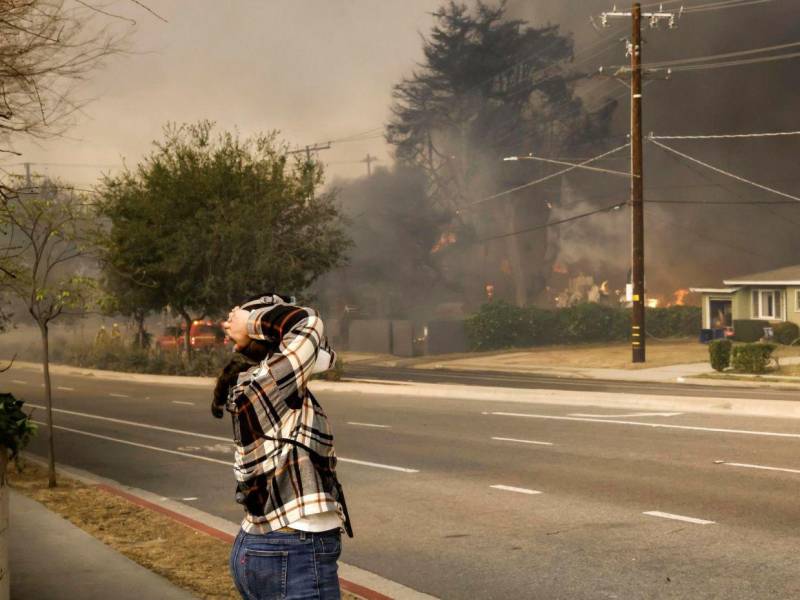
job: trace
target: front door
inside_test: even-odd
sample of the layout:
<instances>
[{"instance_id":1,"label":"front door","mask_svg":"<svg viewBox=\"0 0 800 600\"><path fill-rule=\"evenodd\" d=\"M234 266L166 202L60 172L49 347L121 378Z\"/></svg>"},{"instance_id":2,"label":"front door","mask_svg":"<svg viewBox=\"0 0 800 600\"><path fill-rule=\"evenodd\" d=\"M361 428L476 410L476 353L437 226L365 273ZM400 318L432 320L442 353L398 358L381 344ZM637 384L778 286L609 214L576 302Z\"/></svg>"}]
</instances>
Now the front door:
<instances>
[{"instance_id":1,"label":"front door","mask_svg":"<svg viewBox=\"0 0 800 600\"><path fill-rule=\"evenodd\" d=\"M732 300L728 299L710 299L709 304L710 329L722 329L732 326Z\"/></svg>"}]
</instances>

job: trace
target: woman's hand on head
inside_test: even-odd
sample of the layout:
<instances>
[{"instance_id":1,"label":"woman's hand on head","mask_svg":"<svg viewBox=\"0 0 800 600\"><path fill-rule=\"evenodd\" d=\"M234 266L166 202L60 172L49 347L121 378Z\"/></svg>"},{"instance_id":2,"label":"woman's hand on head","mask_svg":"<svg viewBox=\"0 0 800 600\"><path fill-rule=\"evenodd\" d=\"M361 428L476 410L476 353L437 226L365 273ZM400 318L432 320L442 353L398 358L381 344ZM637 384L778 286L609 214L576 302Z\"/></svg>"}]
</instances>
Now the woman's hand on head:
<instances>
[{"instance_id":1,"label":"woman's hand on head","mask_svg":"<svg viewBox=\"0 0 800 600\"><path fill-rule=\"evenodd\" d=\"M228 314L228 320L223 323L223 327L228 337L234 341L237 350L247 346L250 340L247 330L247 321L251 312L244 310L237 306Z\"/></svg>"}]
</instances>

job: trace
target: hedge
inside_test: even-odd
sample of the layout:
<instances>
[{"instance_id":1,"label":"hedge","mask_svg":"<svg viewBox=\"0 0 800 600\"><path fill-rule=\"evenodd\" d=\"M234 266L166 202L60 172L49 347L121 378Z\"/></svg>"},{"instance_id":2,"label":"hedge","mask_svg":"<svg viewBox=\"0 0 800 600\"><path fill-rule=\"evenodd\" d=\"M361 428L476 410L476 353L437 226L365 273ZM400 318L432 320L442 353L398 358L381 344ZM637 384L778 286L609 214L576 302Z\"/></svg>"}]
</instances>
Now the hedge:
<instances>
[{"instance_id":1,"label":"hedge","mask_svg":"<svg viewBox=\"0 0 800 600\"><path fill-rule=\"evenodd\" d=\"M730 366L732 350L732 342L727 339L718 340L712 341L709 345L710 364L715 370L721 372Z\"/></svg>"},{"instance_id":2,"label":"hedge","mask_svg":"<svg viewBox=\"0 0 800 600\"><path fill-rule=\"evenodd\" d=\"M783 345L791 345L798 341L800 337L800 327L796 324L788 321L774 325L773 330L775 341Z\"/></svg>"},{"instance_id":3,"label":"hedge","mask_svg":"<svg viewBox=\"0 0 800 600\"><path fill-rule=\"evenodd\" d=\"M766 372L771 356L777 346L773 344L763 343L747 343L733 348L732 359L732 366L735 371L745 373L758 374Z\"/></svg>"},{"instance_id":4,"label":"hedge","mask_svg":"<svg viewBox=\"0 0 800 600\"><path fill-rule=\"evenodd\" d=\"M590 303L582 304L562 309L520 308L502 301L482 305L478 312L467 319L465 324L469 345L472 350L491 350L505 348L596 342L626 341L630 339L631 322L629 309ZM667 308L647 309L646 320L648 333L657 338L694 337L699 332L701 320L701 308L680 306Z\"/></svg>"}]
</instances>

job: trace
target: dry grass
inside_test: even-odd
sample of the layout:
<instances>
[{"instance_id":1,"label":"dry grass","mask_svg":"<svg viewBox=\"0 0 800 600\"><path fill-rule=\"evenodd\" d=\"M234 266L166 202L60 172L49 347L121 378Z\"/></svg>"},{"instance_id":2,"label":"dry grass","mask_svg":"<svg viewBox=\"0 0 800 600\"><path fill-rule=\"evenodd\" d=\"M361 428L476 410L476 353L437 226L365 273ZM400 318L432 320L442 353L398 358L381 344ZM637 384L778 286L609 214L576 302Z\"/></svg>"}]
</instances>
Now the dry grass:
<instances>
[{"instance_id":1,"label":"dry grass","mask_svg":"<svg viewBox=\"0 0 800 600\"><path fill-rule=\"evenodd\" d=\"M9 469L9 482L14 489L37 501L137 563L163 576L178 586L206 599L240 599L229 573L228 562L230 544L190 528L167 517L142 507L101 489L61 476L58 480L58 488L47 489L46 469L28 460L20 473L12 464ZM352 600L356 597L343 592L343 598Z\"/></svg>"}]
</instances>

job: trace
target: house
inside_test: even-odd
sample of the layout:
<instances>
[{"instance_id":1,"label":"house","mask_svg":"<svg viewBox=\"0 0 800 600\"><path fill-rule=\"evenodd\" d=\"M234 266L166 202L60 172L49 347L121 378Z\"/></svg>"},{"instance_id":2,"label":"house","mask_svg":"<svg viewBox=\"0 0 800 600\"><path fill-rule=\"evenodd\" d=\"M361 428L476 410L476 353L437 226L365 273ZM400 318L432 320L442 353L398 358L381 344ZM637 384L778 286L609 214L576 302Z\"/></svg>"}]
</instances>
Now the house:
<instances>
[{"instance_id":1,"label":"house","mask_svg":"<svg viewBox=\"0 0 800 600\"><path fill-rule=\"evenodd\" d=\"M733 326L736 320L762 320L765 326L779 322L790 321L800 325L800 265L795 265L764 272L724 280L722 287L706 287L690 288L702 296L702 328L708 330L724 330Z\"/></svg>"}]
</instances>

